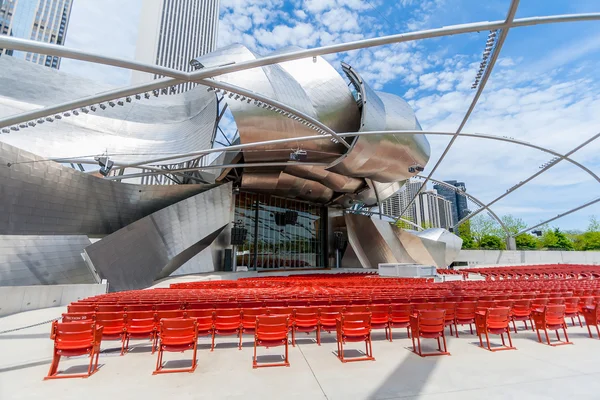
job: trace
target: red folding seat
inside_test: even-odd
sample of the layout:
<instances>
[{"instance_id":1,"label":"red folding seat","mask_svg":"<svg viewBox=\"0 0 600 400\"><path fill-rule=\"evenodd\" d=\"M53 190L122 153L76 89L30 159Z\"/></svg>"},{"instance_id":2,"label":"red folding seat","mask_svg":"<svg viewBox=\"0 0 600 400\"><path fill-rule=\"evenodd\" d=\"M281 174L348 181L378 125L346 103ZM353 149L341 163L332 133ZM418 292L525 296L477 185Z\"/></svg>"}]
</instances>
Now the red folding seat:
<instances>
[{"instance_id":1,"label":"red folding seat","mask_svg":"<svg viewBox=\"0 0 600 400\"><path fill-rule=\"evenodd\" d=\"M532 326L532 330L534 330L534 324L531 318L531 314L532 310L531 305L531 300L524 299L514 301L513 306L511 310L511 317L515 334L517 331L515 321L523 321L525 325L525 329L528 329L527 325L527 321L530 321Z\"/></svg>"},{"instance_id":2,"label":"red folding seat","mask_svg":"<svg viewBox=\"0 0 600 400\"><path fill-rule=\"evenodd\" d=\"M566 309L566 305L547 305L541 310L532 310L532 318L534 322L539 342L542 343L542 339L540 335L540 330L544 331L548 345L553 346L569 344L573 344L568 339L566 324L564 318ZM556 332L557 342L551 343L548 334L548 330L553 330ZM562 329L565 336L565 340L561 341L558 331Z\"/></svg>"},{"instance_id":3,"label":"red folding seat","mask_svg":"<svg viewBox=\"0 0 600 400\"><path fill-rule=\"evenodd\" d=\"M434 310L436 305L431 303L411 303L411 305L414 313L415 312L425 310Z\"/></svg>"},{"instance_id":4,"label":"red folding seat","mask_svg":"<svg viewBox=\"0 0 600 400\"><path fill-rule=\"evenodd\" d=\"M125 312L97 312L95 316L95 321L97 325L103 327L103 340L121 340L121 356L124 352L126 325Z\"/></svg>"},{"instance_id":5,"label":"red folding seat","mask_svg":"<svg viewBox=\"0 0 600 400\"><path fill-rule=\"evenodd\" d=\"M586 323L590 338L594 338L593 337L590 327L595 326L600 340L600 331L599 327L600 321L600 303L596 303L595 305L588 305L584 307L581 311L582 314Z\"/></svg>"},{"instance_id":6,"label":"red folding seat","mask_svg":"<svg viewBox=\"0 0 600 400\"><path fill-rule=\"evenodd\" d=\"M489 300L478 300L476 304L476 307L479 311L479 309L484 310L488 308L492 308L496 306L495 301Z\"/></svg>"},{"instance_id":7,"label":"red folding seat","mask_svg":"<svg viewBox=\"0 0 600 400\"><path fill-rule=\"evenodd\" d=\"M389 341L390 319L390 305L378 305L374 304L369 306L368 310L371 314L371 329L384 329L385 331L386 337Z\"/></svg>"},{"instance_id":8,"label":"red folding seat","mask_svg":"<svg viewBox=\"0 0 600 400\"><path fill-rule=\"evenodd\" d=\"M565 304L565 299L561 297L551 297L550 299L549 297L547 304Z\"/></svg>"},{"instance_id":9,"label":"red folding seat","mask_svg":"<svg viewBox=\"0 0 600 400\"><path fill-rule=\"evenodd\" d=\"M287 307L287 301L285 300L267 300L263 303L265 303L265 307L269 308L278 307Z\"/></svg>"},{"instance_id":10,"label":"red folding seat","mask_svg":"<svg viewBox=\"0 0 600 400\"><path fill-rule=\"evenodd\" d=\"M184 311L184 318L191 318L195 320L197 328L198 336L212 336L212 332L214 327L214 310L210 309L191 309Z\"/></svg>"},{"instance_id":11,"label":"red folding seat","mask_svg":"<svg viewBox=\"0 0 600 400\"><path fill-rule=\"evenodd\" d=\"M197 342L198 336L196 322L193 318L164 318L160 320L159 329L159 333L160 339L158 349L157 365L153 375L163 373L186 372L192 372L196 369L197 363L196 357L197 353ZM190 368L178 369L171 369L165 370L162 361L164 351L177 352L182 352L189 349L193 349L192 364Z\"/></svg>"},{"instance_id":12,"label":"red folding seat","mask_svg":"<svg viewBox=\"0 0 600 400\"><path fill-rule=\"evenodd\" d=\"M126 323L124 342L124 352L128 351L129 342L131 338L139 339L142 338L149 338L152 342L152 354L154 354L157 340L157 332L156 315L154 311L127 311L125 315Z\"/></svg>"},{"instance_id":13,"label":"red folding seat","mask_svg":"<svg viewBox=\"0 0 600 400\"><path fill-rule=\"evenodd\" d=\"M445 310L445 326L450 327L450 335L454 334L452 327L454 326L457 335L458 335L458 331L456 323L456 303L450 302L444 303L437 303L435 307L436 310Z\"/></svg>"},{"instance_id":14,"label":"red folding seat","mask_svg":"<svg viewBox=\"0 0 600 400\"><path fill-rule=\"evenodd\" d=\"M427 303L428 299L425 297L411 297L410 299L410 303L415 304ZM396 303L396 301L392 301L392 303Z\"/></svg>"},{"instance_id":15,"label":"red folding seat","mask_svg":"<svg viewBox=\"0 0 600 400\"><path fill-rule=\"evenodd\" d=\"M330 304L330 300L320 299L309 300L309 304L312 308L312 306L320 307L329 306Z\"/></svg>"},{"instance_id":16,"label":"red folding seat","mask_svg":"<svg viewBox=\"0 0 600 400\"><path fill-rule=\"evenodd\" d=\"M54 341L53 359L48 374L44 379L73 378L79 377L86 378L90 376L98 370L98 359L100 351L103 327L97 326L94 322L86 323L61 323L54 321L52 325L50 338ZM58 367L61 356L80 356L89 354L90 362L87 373L81 374L58 375Z\"/></svg>"},{"instance_id":17,"label":"red folding seat","mask_svg":"<svg viewBox=\"0 0 600 400\"><path fill-rule=\"evenodd\" d=\"M473 334L472 324L476 323L475 322L476 302L461 302L456 305L455 319L456 325L464 325L468 324L470 328L470 333ZM456 337L458 337L458 328L456 331Z\"/></svg>"},{"instance_id":18,"label":"red folding seat","mask_svg":"<svg viewBox=\"0 0 600 400\"><path fill-rule=\"evenodd\" d=\"M186 305L186 309L191 310L204 310L208 309L210 310L214 309L214 303L208 302L188 302Z\"/></svg>"},{"instance_id":19,"label":"red folding seat","mask_svg":"<svg viewBox=\"0 0 600 400\"><path fill-rule=\"evenodd\" d=\"M236 301L229 301L225 302L215 302L214 305L215 309L236 309L239 307L239 303Z\"/></svg>"},{"instance_id":20,"label":"red folding seat","mask_svg":"<svg viewBox=\"0 0 600 400\"><path fill-rule=\"evenodd\" d=\"M500 307L498 308L489 308L484 311L486 312L476 312L475 319L477 332L480 342L480 347L484 348L481 335L485 334L487 346L487 349L491 351L508 350L517 350L512 344L509 325L510 319L510 309L507 307ZM492 349L489 338L489 334L496 334L501 336L502 344L503 347ZM508 335L509 346L506 346L504 336L505 332Z\"/></svg>"},{"instance_id":21,"label":"red folding seat","mask_svg":"<svg viewBox=\"0 0 600 400\"><path fill-rule=\"evenodd\" d=\"M215 346L215 338L217 335L222 336L228 336L237 335L239 339L239 343L238 347L241 351L241 334L242 330L241 313L241 309L220 309L216 308L214 312L213 329L212 336L211 351L213 351Z\"/></svg>"},{"instance_id":22,"label":"red folding seat","mask_svg":"<svg viewBox=\"0 0 600 400\"><path fill-rule=\"evenodd\" d=\"M320 307L319 314L319 328L320 332L325 331L330 333L336 329L336 320L343 311L345 307L341 306L330 306L326 307Z\"/></svg>"},{"instance_id":23,"label":"red folding seat","mask_svg":"<svg viewBox=\"0 0 600 400\"><path fill-rule=\"evenodd\" d=\"M184 311L179 309L180 310L157 310L156 313L156 318L159 323L161 319L166 318L170 319L177 318L183 318L184 316Z\"/></svg>"},{"instance_id":24,"label":"red folding seat","mask_svg":"<svg viewBox=\"0 0 600 400\"><path fill-rule=\"evenodd\" d=\"M371 313L367 312L362 312L358 313L341 313L336 320L336 331L338 351L337 353L338 357L343 363L348 362L374 360L372 349L371 332ZM348 359L344 357L344 345L348 342L365 342L366 350L366 355L363 357Z\"/></svg>"},{"instance_id":25,"label":"red folding seat","mask_svg":"<svg viewBox=\"0 0 600 400\"><path fill-rule=\"evenodd\" d=\"M450 355L447 349L444 331L445 331L445 310L424 310L410 316L411 335L413 346L413 352L423 357L441 355ZM437 339L439 352L431 353L423 353L420 340L422 338ZM443 350L440 341L440 337L443 341Z\"/></svg>"},{"instance_id":26,"label":"red folding seat","mask_svg":"<svg viewBox=\"0 0 600 400\"><path fill-rule=\"evenodd\" d=\"M349 313L363 313L368 312L368 306L364 305L349 305L344 307L344 312Z\"/></svg>"},{"instance_id":27,"label":"red folding seat","mask_svg":"<svg viewBox=\"0 0 600 400\"><path fill-rule=\"evenodd\" d=\"M80 312L87 313L92 313L96 311L97 306L94 304L82 304L72 303L67 306L67 309L68 313L76 313Z\"/></svg>"},{"instance_id":28,"label":"red folding seat","mask_svg":"<svg viewBox=\"0 0 600 400\"><path fill-rule=\"evenodd\" d=\"M289 318L284 315L260 315L256 317L254 347L253 368L277 366L285 366L289 367L288 348L290 325ZM257 355L257 347L259 346L272 347L279 346L281 345L285 346L285 352L284 361L281 363L258 364Z\"/></svg>"},{"instance_id":29,"label":"red folding seat","mask_svg":"<svg viewBox=\"0 0 600 400\"><path fill-rule=\"evenodd\" d=\"M565 300L565 318L570 318L572 322L573 326L575 326L575 322L574 319L577 318L581 328L582 324L580 315L579 304L579 297L566 297Z\"/></svg>"},{"instance_id":30,"label":"red folding seat","mask_svg":"<svg viewBox=\"0 0 600 400\"><path fill-rule=\"evenodd\" d=\"M254 331L256 323L256 317L259 315L266 315L268 311L264 308L243 308L241 311L241 327L240 342L241 342L243 334L251 334L255 333Z\"/></svg>"},{"instance_id":31,"label":"red folding seat","mask_svg":"<svg viewBox=\"0 0 600 400\"><path fill-rule=\"evenodd\" d=\"M297 332L306 332L307 334L311 332L316 332L317 345L321 344L320 338L319 309L318 307L298 307L294 309L292 328L292 343L295 347L296 335Z\"/></svg>"},{"instance_id":32,"label":"red folding seat","mask_svg":"<svg viewBox=\"0 0 600 400\"><path fill-rule=\"evenodd\" d=\"M66 313L62 313L62 321L63 323L74 322L87 322L91 323L94 321L95 317L95 313L93 312L70 312Z\"/></svg>"},{"instance_id":33,"label":"red folding seat","mask_svg":"<svg viewBox=\"0 0 600 400\"><path fill-rule=\"evenodd\" d=\"M391 297L390 299L390 303L393 304L407 304L411 303L411 299L407 297ZM420 302L420 299L419 300Z\"/></svg>"},{"instance_id":34,"label":"red folding seat","mask_svg":"<svg viewBox=\"0 0 600 400\"><path fill-rule=\"evenodd\" d=\"M351 305L354 306L358 306L362 305L365 306L371 303L372 302L368 299L352 299L351 301Z\"/></svg>"},{"instance_id":35,"label":"red folding seat","mask_svg":"<svg viewBox=\"0 0 600 400\"><path fill-rule=\"evenodd\" d=\"M267 310L266 314L271 315L285 315L289 317L291 322L291 320L293 312L293 308L291 307L267 307L266 312Z\"/></svg>"}]
</instances>

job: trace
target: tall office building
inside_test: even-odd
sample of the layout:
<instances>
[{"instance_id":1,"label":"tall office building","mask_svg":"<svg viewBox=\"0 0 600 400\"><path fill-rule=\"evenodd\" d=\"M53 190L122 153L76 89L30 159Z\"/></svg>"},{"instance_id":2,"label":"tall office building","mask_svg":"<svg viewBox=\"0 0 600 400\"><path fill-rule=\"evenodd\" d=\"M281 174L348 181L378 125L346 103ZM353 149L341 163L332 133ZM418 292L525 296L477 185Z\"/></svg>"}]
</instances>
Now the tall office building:
<instances>
[{"instance_id":1,"label":"tall office building","mask_svg":"<svg viewBox=\"0 0 600 400\"><path fill-rule=\"evenodd\" d=\"M63 45L65 41L72 7L72 0L0 0L0 34L54 44ZM59 57L27 52L0 49L0 55L10 55L52 68L59 69L61 58Z\"/></svg>"},{"instance_id":2,"label":"tall office building","mask_svg":"<svg viewBox=\"0 0 600 400\"><path fill-rule=\"evenodd\" d=\"M418 195L413 203L404 214L402 218L424 227L432 227L448 229L453 226L452 203L444 197L440 195L434 190L427 191L426 189ZM405 184L399 191L382 202L383 213L395 217L399 216L406 206L417 193L421 184L419 181L408 180Z\"/></svg>"},{"instance_id":3,"label":"tall office building","mask_svg":"<svg viewBox=\"0 0 600 400\"><path fill-rule=\"evenodd\" d=\"M220 0L143 0L136 50L136 60L142 62L158 65L184 71L191 71L190 61L194 58L216 50ZM132 84L139 84L159 78L161 76L133 71L132 76ZM177 87L177 92L187 91L196 84L187 83Z\"/></svg>"},{"instance_id":4,"label":"tall office building","mask_svg":"<svg viewBox=\"0 0 600 400\"><path fill-rule=\"evenodd\" d=\"M455 180L443 181L457 188L457 191L442 185L434 185L434 189L436 189L437 193L452 203L452 213L453 223L455 224L459 221L467 216L470 212L468 208L467 197L460 192L466 192L466 187L464 182L458 182Z\"/></svg>"}]
</instances>

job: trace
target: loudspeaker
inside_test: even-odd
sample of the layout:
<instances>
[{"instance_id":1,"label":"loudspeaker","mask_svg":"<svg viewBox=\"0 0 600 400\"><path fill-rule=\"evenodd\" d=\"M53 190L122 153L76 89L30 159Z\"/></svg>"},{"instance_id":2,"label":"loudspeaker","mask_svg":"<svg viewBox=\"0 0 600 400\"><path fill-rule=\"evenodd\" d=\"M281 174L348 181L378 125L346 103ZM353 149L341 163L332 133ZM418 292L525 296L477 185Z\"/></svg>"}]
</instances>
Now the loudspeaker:
<instances>
[{"instance_id":1,"label":"loudspeaker","mask_svg":"<svg viewBox=\"0 0 600 400\"><path fill-rule=\"evenodd\" d=\"M233 253L232 249L225 249L224 254L224 271L232 271L233 269Z\"/></svg>"},{"instance_id":2,"label":"loudspeaker","mask_svg":"<svg viewBox=\"0 0 600 400\"><path fill-rule=\"evenodd\" d=\"M247 229L240 227L233 227L231 230L231 245L243 245L246 240L247 233L248 233Z\"/></svg>"}]
</instances>

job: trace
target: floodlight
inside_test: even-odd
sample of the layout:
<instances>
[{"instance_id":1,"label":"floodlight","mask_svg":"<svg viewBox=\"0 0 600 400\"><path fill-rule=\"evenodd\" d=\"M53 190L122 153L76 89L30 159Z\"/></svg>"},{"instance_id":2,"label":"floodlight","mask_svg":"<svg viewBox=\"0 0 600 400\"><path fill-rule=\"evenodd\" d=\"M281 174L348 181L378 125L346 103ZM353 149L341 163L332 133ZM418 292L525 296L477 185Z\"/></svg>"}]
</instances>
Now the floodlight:
<instances>
[{"instance_id":1,"label":"floodlight","mask_svg":"<svg viewBox=\"0 0 600 400\"><path fill-rule=\"evenodd\" d=\"M144 96L147 100L148 99L150 98L150 94L146 92L145 94L144 92Z\"/></svg>"},{"instance_id":2,"label":"floodlight","mask_svg":"<svg viewBox=\"0 0 600 400\"><path fill-rule=\"evenodd\" d=\"M32 127L36 126L36 123L34 121L30 121L26 124L28 124L28 126Z\"/></svg>"},{"instance_id":3,"label":"floodlight","mask_svg":"<svg viewBox=\"0 0 600 400\"><path fill-rule=\"evenodd\" d=\"M127 96L126 98L126 102L131 103L132 101L131 97Z\"/></svg>"},{"instance_id":4,"label":"floodlight","mask_svg":"<svg viewBox=\"0 0 600 400\"><path fill-rule=\"evenodd\" d=\"M114 107L116 105L114 101L109 101L108 103L110 107Z\"/></svg>"},{"instance_id":5,"label":"floodlight","mask_svg":"<svg viewBox=\"0 0 600 400\"><path fill-rule=\"evenodd\" d=\"M74 110L72 111L73 115L78 116L79 114L80 113L76 110Z\"/></svg>"},{"instance_id":6,"label":"floodlight","mask_svg":"<svg viewBox=\"0 0 600 400\"><path fill-rule=\"evenodd\" d=\"M54 116L55 119L58 120L62 119L62 116L57 114L57 115Z\"/></svg>"},{"instance_id":7,"label":"floodlight","mask_svg":"<svg viewBox=\"0 0 600 400\"><path fill-rule=\"evenodd\" d=\"M71 115L72 114L68 112L64 112L63 115L65 117L70 117Z\"/></svg>"},{"instance_id":8,"label":"floodlight","mask_svg":"<svg viewBox=\"0 0 600 400\"><path fill-rule=\"evenodd\" d=\"M41 118L37 120L38 125L39 124L43 124L45 121L45 120Z\"/></svg>"},{"instance_id":9,"label":"floodlight","mask_svg":"<svg viewBox=\"0 0 600 400\"><path fill-rule=\"evenodd\" d=\"M46 117L46 121L48 122L52 122L55 120L51 117Z\"/></svg>"},{"instance_id":10,"label":"floodlight","mask_svg":"<svg viewBox=\"0 0 600 400\"><path fill-rule=\"evenodd\" d=\"M10 129L8 128L3 128L2 131L2 133L10 133Z\"/></svg>"},{"instance_id":11,"label":"floodlight","mask_svg":"<svg viewBox=\"0 0 600 400\"><path fill-rule=\"evenodd\" d=\"M18 126L11 126L10 129L14 131L18 131L20 130Z\"/></svg>"},{"instance_id":12,"label":"floodlight","mask_svg":"<svg viewBox=\"0 0 600 400\"><path fill-rule=\"evenodd\" d=\"M90 108L91 111L94 112L98 109L96 107L92 105Z\"/></svg>"},{"instance_id":13,"label":"floodlight","mask_svg":"<svg viewBox=\"0 0 600 400\"><path fill-rule=\"evenodd\" d=\"M99 106L102 110L105 110L106 109L106 105L102 103L100 103Z\"/></svg>"},{"instance_id":14,"label":"floodlight","mask_svg":"<svg viewBox=\"0 0 600 400\"><path fill-rule=\"evenodd\" d=\"M124 104L125 103L121 100L117 101L117 103L119 106L123 106Z\"/></svg>"}]
</instances>

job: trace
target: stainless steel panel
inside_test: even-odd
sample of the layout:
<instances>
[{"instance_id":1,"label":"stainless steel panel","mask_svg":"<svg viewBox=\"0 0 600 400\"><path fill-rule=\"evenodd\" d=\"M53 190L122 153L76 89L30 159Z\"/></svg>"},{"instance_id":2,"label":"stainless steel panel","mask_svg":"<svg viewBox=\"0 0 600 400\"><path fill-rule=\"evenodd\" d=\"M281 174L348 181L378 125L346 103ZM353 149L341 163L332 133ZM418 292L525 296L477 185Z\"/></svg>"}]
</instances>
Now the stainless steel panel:
<instances>
[{"instance_id":1,"label":"stainless steel panel","mask_svg":"<svg viewBox=\"0 0 600 400\"><path fill-rule=\"evenodd\" d=\"M449 266L455 260L459 253L462 247L462 239L458 236L450 232L445 229L439 228L430 228L415 234L420 237L440 242L446 243L445 254L445 258L444 267Z\"/></svg>"},{"instance_id":2,"label":"stainless steel panel","mask_svg":"<svg viewBox=\"0 0 600 400\"><path fill-rule=\"evenodd\" d=\"M167 186L126 184L106 180L68 168L4 143L0 143L0 234L42 235L47 234L75 234L98 235L109 234L141 218L165 207L213 187L209 185L171 185Z\"/></svg>"},{"instance_id":3,"label":"stainless steel panel","mask_svg":"<svg viewBox=\"0 0 600 400\"><path fill-rule=\"evenodd\" d=\"M107 279L112 290L138 289L150 286L155 280L177 272L181 267L187 273L197 273L214 271L219 268L214 259L210 264L204 257L195 256L206 249L233 219L232 184L230 183L212 189L167 207L137 221L86 248L86 252L101 277Z\"/></svg>"},{"instance_id":4,"label":"stainless steel panel","mask_svg":"<svg viewBox=\"0 0 600 400\"><path fill-rule=\"evenodd\" d=\"M446 243L433 240L418 236L410 231L401 229L394 226L393 229L402 244L407 251L411 258L415 260L419 264L436 266L438 268L446 268L445 259Z\"/></svg>"},{"instance_id":5,"label":"stainless steel panel","mask_svg":"<svg viewBox=\"0 0 600 400\"><path fill-rule=\"evenodd\" d=\"M321 183L336 192L349 193L353 193L365 185L364 180L345 176L328 171L323 167L319 166L301 165L294 165L286 166L284 170L285 172L298 177L317 181Z\"/></svg>"},{"instance_id":6,"label":"stainless steel panel","mask_svg":"<svg viewBox=\"0 0 600 400\"><path fill-rule=\"evenodd\" d=\"M52 235L39 236L33 235L2 235L0 239L0 286L52 285L61 284L74 284L97 283L94 275L84 261L81 255L86 247L92 244L87 236L80 235L76 236Z\"/></svg>"},{"instance_id":7,"label":"stainless steel panel","mask_svg":"<svg viewBox=\"0 0 600 400\"><path fill-rule=\"evenodd\" d=\"M371 218L366 216L354 214L346 214L345 219L347 230L349 246L352 246L355 254L363 268L378 268L378 263L393 263L397 261L389 245L381 235L379 231L375 226Z\"/></svg>"},{"instance_id":8,"label":"stainless steel panel","mask_svg":"<svg viewBox=\"0 0 600 400\"><path fill-rule=\"evenodd\" d=\"M121 163L134 163L168 154L186 153L208 148L215 126L217 108L216 95L212 92L207 92L205 86L199 86L183 94L136 99L131 97L131 103L122 98L122 105L109 106L104 110L97 106L97 111L86 113L78 111L79 115L67 117L6 134L0 135L0 141L4 142L47 158L79 158L108 152L114 162ZM112 89L112 87L12 57L1 57L0 62L0 117L18 113L42 106L47 106ZM186 159L177 159L164 162L170 164L180 162Z\"/></svg>"},{"instance_id":9,"label":"stainless steel panel","mask_svg":"<svg viewBox=\"0 0 600 400\"><path fill-rule=\"evenodd\" d=\"M299 83L279 65L272 65L218 76L213 79L222 82L229 83L263 95L286 104L316 119L317 113L310 98ZM258 107L251 102L239 101L226 97L237 126L242 144L274 139L289 138L314 135L315 131L306 127L299 122L282 116L273 111ZM255 54L242 45L234 44L195 59L206 67L222 65L227 63L251 60L258 58ZM332 162L341 155L345 149L342 145L327 140L315 142L302 142L302 149L306 150L311 161L322 162ZM259 161L284 161L289 159L290 151L289 147L273 145L253 149L244 153L245 160L250 162Z\"/></svg>"},{"instance_id":10,"label":"stainless steel panel","mask_svg":"<svg viewBox=\"0 0 600 400\"><path fill-rule=\"evenodd\" d=\"M272 194L290 198L294 198L323 203L327 202L333 197L333 191L329 188L318 182L297 177L283 172L275 171L264 171L259 172L251 171L245 171L242 177L241 187L246 190L256 192Z\"/></svg>"},{"instance_id":11,"label":"stainless steel panel","mask_svg":"<svg viewBox=\"0 0 600 400\"><path fill-rule=\"evenodd\" d=\"M429 159L430 149L427 139L420 135L396 135L391 134L382 136L367 136L357 137L348 153L343 157L329 170L348 176L368 178L380 182L393 182L407 179L418 172L411 173L407 170L411 165L418 164L424 167ZM344 64L344 70L352 81L357 83L362 101L361 131L396 130L412 130L421 129L413 111L407 103L399 97L391 94L375 92L362 78L357 71Z\"/></svg>"}]
</instances>

